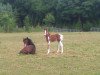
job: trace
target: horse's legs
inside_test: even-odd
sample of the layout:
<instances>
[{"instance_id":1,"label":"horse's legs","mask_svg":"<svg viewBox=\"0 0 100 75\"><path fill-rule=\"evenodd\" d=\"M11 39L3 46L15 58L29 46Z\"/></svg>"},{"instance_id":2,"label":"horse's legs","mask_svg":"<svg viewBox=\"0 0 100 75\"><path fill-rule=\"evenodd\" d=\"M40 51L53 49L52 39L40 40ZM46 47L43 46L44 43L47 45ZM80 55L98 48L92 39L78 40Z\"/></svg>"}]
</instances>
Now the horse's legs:
<instances>
[{"instance_id":1,"label":"horse's legs","mask_svg":"<svg viewBox=\"0 0 100 75\"><path fill-rule=\"evenodd\" d=\"M57 54L59 52L60 48L60 42L58 42L58 47Z\"/></svg>"},{"instance_id":2,"label":"horse's legs","mask_svg":"<svg viewBox=\"0 0 100 75\"><path fill-rule=\"evenodd\" d=\"M60 36L59 46L61 46L59 48L61 49L61 53L63 53L63 42L62 44L63 39L63 35L61 34L59 34Z\"/></svg>"},{"instance_id":3,"label":"horse's legs","mask_svg":"<svg viewBox=\"0 0 100 75\"><path fill-rule=\"evenodd\" d=\"M48 41L48 50L47 54L51 53L50 52L50 41Z\"/></svg>"},{"instance_id":4,"label":"horse's legs","mask_svg":"<svg viewBox=\"0 0 100 75\"><path fill-rule=\"evenodd\" d=\"M61 52L62 54L63 52L63 44L61 40L59 43L60 44Z\"/></svg>"}]
</instances>

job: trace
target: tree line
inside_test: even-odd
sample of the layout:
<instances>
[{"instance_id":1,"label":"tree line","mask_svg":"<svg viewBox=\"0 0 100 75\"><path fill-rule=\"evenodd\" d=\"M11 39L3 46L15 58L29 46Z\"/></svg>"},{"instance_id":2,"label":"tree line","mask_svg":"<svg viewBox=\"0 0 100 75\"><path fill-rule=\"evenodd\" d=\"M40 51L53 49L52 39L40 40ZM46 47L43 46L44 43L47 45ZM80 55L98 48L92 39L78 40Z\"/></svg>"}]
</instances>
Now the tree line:
<instances>
[{"instance_id":1,"label":"tree line","mask_svg":"<svg viewBox=\"0 0 100 75\"><path fill-rule=\"evenodd\" d=\"M30 31L30 27L36 27L38 26L43 27L41 26L53 27L66 28L79 29L83 31L87 31L92 27L100 27L100 0L0 0L0 30L2 30L2 29L7 32L8 31L14 31L12 30L16 27L21 28L25 27L27 32L29 29Z\"/></svg>"}]
</instances>

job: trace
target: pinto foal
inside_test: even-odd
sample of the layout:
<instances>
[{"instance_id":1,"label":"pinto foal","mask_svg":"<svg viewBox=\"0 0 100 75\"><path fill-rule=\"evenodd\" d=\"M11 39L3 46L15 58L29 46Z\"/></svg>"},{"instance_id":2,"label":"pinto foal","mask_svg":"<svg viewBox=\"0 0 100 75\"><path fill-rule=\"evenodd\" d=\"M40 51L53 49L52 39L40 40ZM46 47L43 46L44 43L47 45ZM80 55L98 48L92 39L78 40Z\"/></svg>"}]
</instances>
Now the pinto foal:
<instances>
[{"instance_id":1,"label":"pinto foal","mask_svg":"<svg viewBox=\"0 0 100 75\"><path fill-rule=\"evenodd\" d=\"M57 41L58 43L58 47L57 54L61 49L61 53L63 53L63 42L62 44L63 39L63 35L59 34L57 34L51 35L48 31L47 29L44 29L45 34L44 34L47 42L48 44L48 50L47 54L51 53L50 52L50 42L52 42Z\"/></svg>"}]
</instances>

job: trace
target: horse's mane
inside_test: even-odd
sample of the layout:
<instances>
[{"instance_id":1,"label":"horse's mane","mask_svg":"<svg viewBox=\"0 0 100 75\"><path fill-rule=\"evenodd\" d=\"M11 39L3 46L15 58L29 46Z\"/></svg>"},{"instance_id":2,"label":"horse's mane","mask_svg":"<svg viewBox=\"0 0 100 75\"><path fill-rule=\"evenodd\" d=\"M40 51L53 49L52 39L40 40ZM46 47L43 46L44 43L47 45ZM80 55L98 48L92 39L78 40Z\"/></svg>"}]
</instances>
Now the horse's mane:
<instances>
[{"instance_id":1,"label":"horse's mane","mask_svg":"<svg viewBox=\"0 0 100 75\"><path fill-rule=\"evenodd\" d=\"M29 41L29 45L34 45L34 44L30 38Z\"/></svg>"},{"instance_id":2,"label":"horse's mane","mask_svg":"<svg viewBox=\"0 0 100 75\"><path fill-rule=\"evenodd\" d=\"M34 45L34 44L31 39L27 37L28 38L24 38L23 41L28 40L27 45Z\"/></svg>"}]
</instances>

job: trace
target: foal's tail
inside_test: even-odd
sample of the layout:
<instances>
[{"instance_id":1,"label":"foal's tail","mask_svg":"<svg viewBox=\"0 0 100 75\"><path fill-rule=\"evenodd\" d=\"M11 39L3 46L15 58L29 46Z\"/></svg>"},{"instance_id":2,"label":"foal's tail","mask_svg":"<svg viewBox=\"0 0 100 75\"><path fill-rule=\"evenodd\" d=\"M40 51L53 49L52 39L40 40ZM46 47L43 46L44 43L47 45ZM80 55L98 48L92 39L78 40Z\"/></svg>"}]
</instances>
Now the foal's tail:
<instances>
[{"instance_id":1,"label":"foal's tail","mask_svg":"<svg viewBox=\"0 0 100 75\"><path fill-rule=\"evenodd\" d=\"M63 41L63 35L62 34L58 34L60 35L60 40Z\"/></svg>"}]
</instances>

